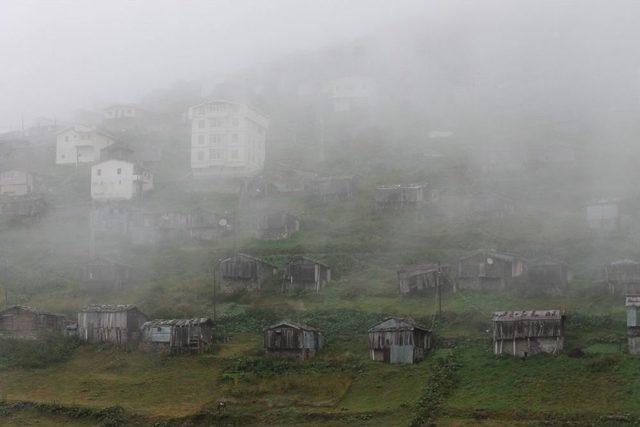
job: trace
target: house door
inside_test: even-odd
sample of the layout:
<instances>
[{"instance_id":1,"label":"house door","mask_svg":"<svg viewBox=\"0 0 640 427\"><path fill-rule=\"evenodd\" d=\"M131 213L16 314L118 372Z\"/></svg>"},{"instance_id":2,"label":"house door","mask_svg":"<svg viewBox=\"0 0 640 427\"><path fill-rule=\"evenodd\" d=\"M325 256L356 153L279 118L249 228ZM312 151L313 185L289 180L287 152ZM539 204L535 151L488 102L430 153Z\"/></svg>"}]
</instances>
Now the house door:
<instances>
[{"instance_id":1,"label":"house door","mask_svg":"<svg viewBox=\"0 0 640 427\"><path fill-rule=\"evenodd\" d=\"M383 350L383 362L388 363L390 363L390 347L384 347Z\"/></svg>"}]
</instances>

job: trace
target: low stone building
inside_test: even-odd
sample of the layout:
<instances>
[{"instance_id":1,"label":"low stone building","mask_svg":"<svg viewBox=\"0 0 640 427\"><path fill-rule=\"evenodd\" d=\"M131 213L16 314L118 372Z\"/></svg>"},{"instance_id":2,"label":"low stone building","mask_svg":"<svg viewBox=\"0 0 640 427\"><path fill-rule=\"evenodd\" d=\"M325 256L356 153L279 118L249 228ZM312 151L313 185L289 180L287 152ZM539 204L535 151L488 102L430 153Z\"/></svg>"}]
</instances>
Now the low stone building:
<instances>
[{"instance_id":1,"label":"low stone building","mask_svg":"<svg viewBox=\"0 0 640 427\"><path fill-rule=\"evenodd\" d=\"M317 329L303 324L286 321L281 321L266 329L264 337L264 345L266 354L270 356L298 358L304 360L314 357L317 352L322 346L322 333Z\"/></svg>"},{"instance_id":2,"label":"low stone building","mask_svg":"<svg viewBox=\"0 0 640 427\"><path fill-rule=\"evenodd\" d=\"M80 340L92 343L110 343L122 347L131 347L139 342L141 326L148 320L147 316L143 313L134 305L90 305L78 312L77 331Z\"/></svg>"},{"instance_id":3,"label":"low stone building","mask_svg":"<svg viewBox=\"0 0 640 427\"><path fill-rule=\"evenodd\" d=\"M0 338L21 339L37 339L49 335L53 335L62 334L65 324L65 320L64 316L46 312L40 311L30 307L28 306L12 306L0 311Z\"/></svg>"},{"instance_id":4,"label":"low stone building","mask_svg":"<svg viewBox=\"0 0 640 427\"><path fill-rule=\"evenodd\" d=\"M612 262L604 266L603 272L605 281L611 294L614 295L640 294L640 263L629 259L624 259Z\"/></svg>"},{"instance_id":5,"label":"low stone building","mask_svg":"<svg viewBox=\"0 0 640 427\"><path fill-rule=\"evenodd\" d=\"M436 264L427 264L423 265L415 265L403 267L397 271L399 286L399 291L401 295L433 291L439 288L443 290L451 288L451 282L449 278L450 271L449 266Z\"/></svg>"},{"instance_id":6,"label":"low stone building","mask_svg":"<svg viewBox=\"0 0 640 427\"><path fill-rule=\"evenodd\" d=\"M525 259L512 254L504 253L493 251L482 250L470 255L460 258L458 266L458 287L462 289L470 289L503 290L526 280L527 264Z\"/></svg>"},{"instance_id":7,"label":"low stone building","mask_svg":"<svg viewBox=\"0 0 640 427\"><path fill-rule=\"evenodd\" d=\"M428 329L418 324L411 319L399 318L389 318L373 326L369 331L369 344L370 358L375 361L380 361L388 363L412 364L424 359L425 355L433 347L433 341L432 332Z\"/></svg>"},{"instance_id":8,"label":"low stone building","mask_svg":"<svg viewBox=\"0 0 640 427\"><path fill-rule=\"evenodd\" d=\"M195 318L189 319L153 320L144 323L141 328L142 336L142 340L140 345L141 349L148 351L155 351L163 353L203 353L211 350L213 345L213 321L209 318Z\"/></svg>"},{"instance_id":9,"label":"low stone building","mask_svg":"<svg viewBox=\"0 0 640 427\"><path fill-rule=\"evenodd\" d=\"M290 258L285 265L283 279L283 292L290 291L313 291L317 293L331 280L331 270L329 266L325 264L307 257L301 256Z\"/></svg>"},{"instance_id":10,"label":"low stone building","mask_svg":"<svg viewBox=\"0 0 640 427\"><path fill-rule=\"evenodd\" d=\"M260 291L264 285L275 279L278 271L278 267L261 259L244 254L238 253L237 255L224 259L220 261L219 276L220 289L222 293L230 294L242 291L246 291L251 292Z\"/></svg>"},{"instance_id":11,"label":"low stone building","mask_svg":"<svg viewBox=\"0 0 640 427\"><path fill-rule=\"evenodd\" d=\"M494 352L497 356L504 353L520 357L526 357L543 352L546 353L557 354L562 351L564 343L564 323L565 317L560 310L532 310L530 311L506 311L494 312L492 317Z\"/></svg>"},{"instance_id":12,"label":"low stone building","mask_svg":"<svg viewBox=\"0 0 640 427\"><path fill-rule=\"evenodd\" d=\"M640 354L640 296L635 295L633 296L627 296L625 305L627 314L627 333L629 353L634 354Z\"/></svg>"}]
</instances>

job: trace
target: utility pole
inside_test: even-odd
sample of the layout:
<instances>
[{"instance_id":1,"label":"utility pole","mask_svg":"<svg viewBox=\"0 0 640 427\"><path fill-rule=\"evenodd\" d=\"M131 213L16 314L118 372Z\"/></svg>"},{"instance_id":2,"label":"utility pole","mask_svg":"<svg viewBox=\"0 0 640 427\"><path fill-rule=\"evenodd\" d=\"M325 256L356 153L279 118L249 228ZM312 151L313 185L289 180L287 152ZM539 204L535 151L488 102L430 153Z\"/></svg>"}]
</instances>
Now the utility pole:
<instances>
[{"instance_id":1,"label":"utility pole","mask_svg":"<svg viewBox=\"0 0 640 427\"><path fill-rule=\"evenodd\" d=\"M211 279L212 283L212 287L213 295L212 293L213 301L213 320L215 324L216 318L216 273L215 264L216 264L215 260L213 266L211 266L210 271Z\"/></svg>"},{"instance_id":2,"label":"utility pole","mask_svg":"<svg viewBox=\"0 0 640 427\"><path fill-rule=\"evenodd\" d=\"M441 287L442 287L441 267L439 262L438 265L436 275L436 291L437 309L437 313L438 317L441 317L442 313L442 291Z\"/></svg>"}]
</instances>

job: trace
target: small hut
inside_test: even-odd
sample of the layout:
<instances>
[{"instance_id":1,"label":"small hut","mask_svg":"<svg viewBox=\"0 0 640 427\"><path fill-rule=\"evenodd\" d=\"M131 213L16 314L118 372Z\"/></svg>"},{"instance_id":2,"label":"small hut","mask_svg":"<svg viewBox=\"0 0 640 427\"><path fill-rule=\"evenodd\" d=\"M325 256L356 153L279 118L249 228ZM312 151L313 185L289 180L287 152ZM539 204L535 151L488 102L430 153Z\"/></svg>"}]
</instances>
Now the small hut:
<instances>
[{"instance_id":1,"label":"small hut","mask_svg":"<svg viewBox=\"0 0 640 427\"><path fill-rule=\"evenodd\" d=\"M634 354L640 354L640 296L635 295L626 297L627 327L627 332L629 353Z\"/></svg>"},{"instance_id":2,"label":"small hut","mask_svg":"<svg viewBox=\"0 0 640 427\"><path fill-rule=\"evenodd\" d=\"M411 319L397 318L389 318L371 327L369 331L369 344L370 356L372 360L388 363L412 364L424 359L425 355L432 347L432 332L426 328L419 325Z\"/></svg>"},{"instance_id":3,"label":"small hut","mask_svg":"<svg viewBox=\"0 0 640 427\"><path fill-rule=\"evenodd\" d=\"M278 267L261 259L244 254L238 253L237 255L224 259L220 261L219 276L220 289L222 293L229 294L241 291L260 291L265 284L274 279L277 275Z\"/></svg>"},{"instance_id":4,"label":"small hut","mask_svg":"<svg viewBox=\"0 0 640 427\"><path fill-rule=\"evenodd\" d=\"M380 211L387 210L397 210L421 208L425 202L425 186L421 184L412 184L408 185L383 185L375 187L374 198L376 209Z\"/></svg>"},{"instance_id":5,"label":"small hut","mask_svg":"<svg viewBox=\"0 0 640 427\"><path fill-rule=\"evenodd\" d=\"M90 305L82 309L78 314L77 331L79 338L83 341L93 343L109 343L123 347L129 347L138 341L140 337L140 328L149 318L134 305Z\"/></svg>"},{"instance_id":6,"label":"small hut","mask_svg":"<svg viewBox=\"0 0 640 427\"><path fill-rule=\"evenodd\" d=\"M474 289L503 290L526 279L527 264L524 259L512 254L482 250L468 256L460 258L458 266L458 286L462 289Z\"/></svg>"},{"instance_id":7,"label":"small hut","mask_svg":"<svg viewBox=\"0 0 640 427\"><path fill-rule=\"evenodd\" d=\"M565 317L560 310L534 310L532 311L508 311L494 312L492 317L494 350L495 355L504 353L521 357L525 357L543 352L546 353L557 354L563 349L564 341L564 323Z\"/></svg>"},{"instance_id":8,"label":"small hut","mask_svg":"<svg viewBox=\"0 0 640 427\"><path fill-rule=\"evenodd\" d=\"M266 329L264 337L264 343L266 354L271 356L299 358L305 360L315 356L316 352L322 347L322 333L317 329L303 324L286 321L282 321Z\"/></svg>"},{"instance_id":9,"label":"small hut","mask_svg":"<svg viewBox=\"0 0 640 427\"><path fill-rule=\"evenodd\" d=\"M141 328L142 336L141 349L148 351L155 351L163 353L203 353L211 350L213 342L213 323L211 319L207 318L194 318L192 319L154 320L145 322Z\"/></svg>"},{"instance_id":10,"label":"small hut","mask_svg":"<svg viewBox=\"0 0 640 427\"><path fill-rule=\"evenodd\" d=\"M331 280L331 270L329 266L325 264L307 257L299 256L291 259L287 262L284 268L283 283L283 292L300 290L313 291L317 293Z\"/></svg>"},{"instance_id":11,"label":"small hut","mask_svg":"<svg viewBox=\"0 0 640 427\"><path fill-rule=\"evenodd\" d=\"M604 266L604 278L612 295L636 294L640 294L640 263L629 259L625 259L621 260L615 261Z\"/></svg>"},{"instance_id":12,"label":"small hut","mask_svg":"<svg viewBox=\"0 0 640 427\"><path fill-rule=\"evenodd\" d=\"M427 292L439 289L443 290L450 287L450 282L449 277L450 271L449 266L437 264L427 264L425 265L416 265L403 267L397 272L399 284L399 291L402 295L414 293Z\"/></svg>"},{"instance_id":13,"label":"small hut","mask_svg":"<svg viewBox=\"0 0 640 427\"><path fill-rule=\"evenodd\" d=\"M285 212L272 213L261 218L258 226L260 237L267 240L283 240L292 237L292 235L300 230L300 222L295 216Z\"/></svg>"},{"instance_id":14,"label":"small hut","mask_svg":"<svg viewBox=\"0 0 640 427\"><path fill-rule=\"evenodd\" d=\"M351 176L331 176L327 177L317 178L311 181L307 186L307 192L313 196L317 197L324 201L334 201L338 200L343 201L352 199L355 186L355 177Z\"/></svg>"},{"instance_id":15,"label":"small hut","mask_svg":"<svg viewBox=\"0 0 640 427\"><path fill-rule=\"evenodd\" d=\"M65 324L65 320L64 316L46 312L40 311L30 307L29 306L12 306L0 311L0 338L23 339L37 339L50 334L62 334Z\"/></svg>"},{"instance_id":16,"label":"small hut","mask_svg":"<svg viewBox=\"0 0 640 427\"><path fill-rule=\"evenodd\" d=\"M564 290L568 284L569 278L568 266L565 262L550 260L539 260L528 263L527 270L528 284L530 288L538 290Z\"/></svg>"}]
</instances>

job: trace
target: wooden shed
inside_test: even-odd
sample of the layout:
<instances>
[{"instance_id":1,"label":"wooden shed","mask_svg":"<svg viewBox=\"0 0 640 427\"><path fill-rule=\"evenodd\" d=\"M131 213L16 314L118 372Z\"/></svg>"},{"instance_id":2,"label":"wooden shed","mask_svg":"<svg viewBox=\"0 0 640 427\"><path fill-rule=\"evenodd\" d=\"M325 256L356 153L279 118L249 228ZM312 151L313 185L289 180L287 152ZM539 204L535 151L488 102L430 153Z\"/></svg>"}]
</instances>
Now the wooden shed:
<instances>
[{"instance_id":1,"label":"wooden shed","mask_svg":"<svg viewBox=\"0 0 640 427\"><path fill-rule=\"evenodd\" d=\"M142 350L166 353L203 353L211 350L213 345L213 321L209 318L195 318L191 319L154 320L145 322L141 327L142 339L140 346Z\"/></svg>"},{"instance_id":2,"label":"wooden shed","mask_svg":"<svg viewBox=\"0 0 640 427\"><path fill-rule=\"evenodd\" d=\"M625 304L627 315L627 333L629 353L634 354L640 354L640 296L636 295L631 296L627 296Z\"/></svg>"},{"instance_id":3,"label":"wooden shed","mask_svg":"<svg viewBox=\"0 0 640 427\"><path fill-rule=\"evenodd\" d=\"M370 356L372 360L390 363L412 364L424 359L427 352L431 349L433 344L432 333L429 329L419 325L411 319L391 317L373 326L369 331L369 344Z\"/></svg>"},{"instance_id":4,"label":"wooden shed","mask_svg":"<svg viewBox=\"0 0 640 427\"><path fill-rule=\"evenodd\" d=\"M219 268L219 280L221 293L230 294L241 291L247 291L251 292L260 291L264 285L276 278L278 270L278 267L261 259L244 254L238 253L237 255L221 260Z\"/></svg>"},{"instance_id":5,"label":"wooden shed","mask_svg":"<svg viewBox=\"0 0 640 427\"><path fill-rule=\"evenodd\" d=\"M542 352L546 353L557 354L563 349L564 341L564 323L565 317L560 310L533 310L531 311L506 311L494 312L492 317L494 350L495 355L504 353L521 357L525 357Z\"/></svg>"},{"instance_id":6,"label":"wooden shed","mask_svg":"<svg viewBox=\"0 0 640 427\"><path fill-rule=\"evenodd\" d=\"M65 320L64 316L46 312L40 311L30 307L29 306L12 306L0 311L0 338L23 339L36 339L53 334L62 334L65 326Z\"/></svg>"},{"instance_id":7,"label":"wooden shed","mask_svg":"<svg viewBox=\"0 0 640 427\"><path fill-rule=\"evenodd\" d=\"M527 264L524 259L515 255L501 252L481 250L473 254L460 258L458 265L458 287L462 289L474 289L503 290L515 284L522 282L526 280Z\"/></svg>"},{"instance_id":8,"label":"wooden shed","mask_svg":"<svg viewBox=\"0 0 640 427\"><path fill-rule=\"evenodd\" d=\"M319 292L331 279L331 270L329 266L323 263L304 256L300 256L289 259L284 268L282 292L291 291L299 291L301 290Z\"/></svg>"},{"instance_id":9,"label":"wooden shed","mask_svg":"<svg viewBox=\"0 0 640 427\"><path fill-rule=\"evenodd\" d=\"M258 223L258 229L260 238L268 240L283 240L291 237L300 230L300 222L295 216L286 212L277 212L262 216Z\"/></svg>"},{"instance_id":10,"label":"wooden shed","mask_svg":"<svg viewBox=\"0 0 640 427\"><path fill-rule=\"evenodd\" d=\"M604 279L608 286L610 293L615 295L640 294L640 263L629 259L622 259L605 265L603 271L604 275Z\"/></svg>"},{"instance_id":11,"label":"wooden shed","mask_svg":"<svg viewBox=\"0 0 640 427\"><path fill-rule=\"evenodd\" d=\"M81 310L78 314L77 331L79 339L86 342L95 343L110 343L122 347L129 347L137 343L140 338L140 328L148 320L147 316L143 313L134 305L90 305Z\"/></svg>"},{"instance_id":12,"label":"wooden shed","mask_svg":"<svg viewBox=\"0 0 640 427\"><path fill-rule=\"evenodd\" d=\"M317 329L304 324L285 321L281 321L266 329L264 337L265 354L272 356L299 358L305 360L315 356L316 352L322 347L322 333Z\"/></svg>"},{"instance_id":13,"label":"wooden shed","mask_svg":"<svg viewBox=\"0 0 640 427\"><path fill-rule=\"evenodd\" d=\"M437 264L425 264L421 265L415 265L403 267L397 271L399 286L399 291L401 295L433 291L439 288L443 290L451 288L451 281L449 280L450 270L449 266Z\"/></svg>"},{"instance_id":14,"label":"wooden shed","mask_svg":"<svg viewBox=\"0 0 640 427\"><path fill-rule=\"evenodd\" d=\"M547 260L537 260L527 264L527 279L528 285L531 289L548 291L553 290L559 291L565 289L569 280L569 273L567 264L561 261Z\"/></svg>"},{"instance_id":15,"label":"wooden shed","mask_svg":"<svg viewBox=\"0 0 640 427\"><path fill-rule=\"evenodd\" d=\"M419 184L411 184L409 185L383 185L375 187L374 199L376 210L398 210L420 208L424 205L426 198L425 185Z\"/></svg>"}]
</instances>

